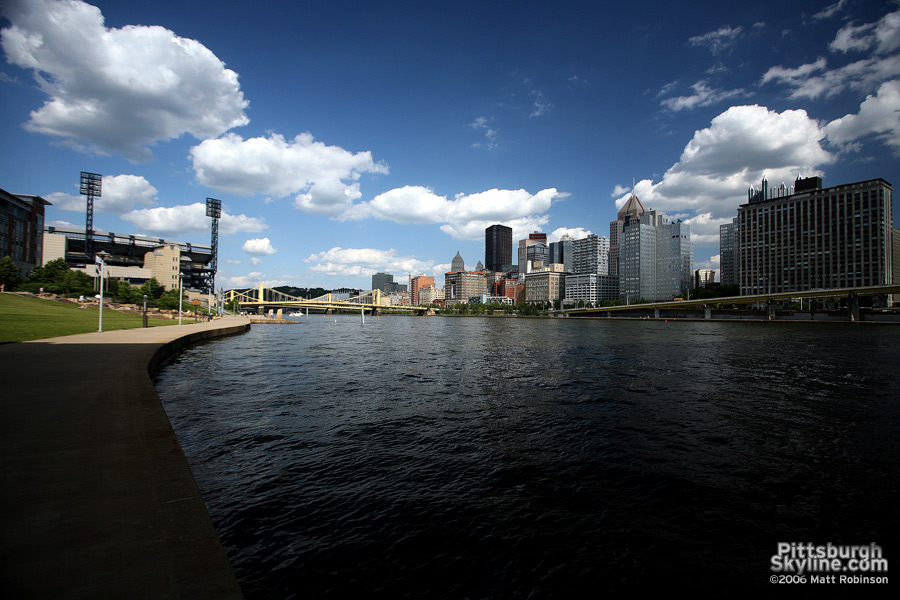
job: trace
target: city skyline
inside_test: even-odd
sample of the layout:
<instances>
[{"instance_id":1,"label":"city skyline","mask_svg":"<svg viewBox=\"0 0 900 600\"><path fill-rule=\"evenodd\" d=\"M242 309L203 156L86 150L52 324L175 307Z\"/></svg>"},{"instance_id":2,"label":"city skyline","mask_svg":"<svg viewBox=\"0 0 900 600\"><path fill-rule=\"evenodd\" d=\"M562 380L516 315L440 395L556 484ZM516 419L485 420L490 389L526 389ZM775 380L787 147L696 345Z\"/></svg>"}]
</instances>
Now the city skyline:
<instances>
[{"instance_id":1,"label":"city skyline","mask_svg":"<svg viewBox=\"0 0 900 600\"><path fill-rule=\"evenodd\" d=\"M279 285L368 288L374 272L392 273L401 283L411 271L442 279L458 250L468 266L485 260L484 228L497 223L513 227L513 244L537 229L555 243L563 233L608 235L608 225L633 190L645 205L690 224L696 268L719 268L718 227L732 220L750 185L792 183L797 176L822 176L825 187L881 177L896 185L900 130L900 3L838 1L811 11L804 2L764 2L723 12L657 2L601 8L585 2L542 5L462 3L451 11L418 3L294 5L221 3L91 3L11 0L2 6L4 145L0 187L14 193L39 194L51 202L46 222L84 226L84 198L77 195L80 170L103 174L103 195L95 200L94 228L209 244L206 197L222 199L217 285L224 288Z\"/></svg>"}]
</instances>

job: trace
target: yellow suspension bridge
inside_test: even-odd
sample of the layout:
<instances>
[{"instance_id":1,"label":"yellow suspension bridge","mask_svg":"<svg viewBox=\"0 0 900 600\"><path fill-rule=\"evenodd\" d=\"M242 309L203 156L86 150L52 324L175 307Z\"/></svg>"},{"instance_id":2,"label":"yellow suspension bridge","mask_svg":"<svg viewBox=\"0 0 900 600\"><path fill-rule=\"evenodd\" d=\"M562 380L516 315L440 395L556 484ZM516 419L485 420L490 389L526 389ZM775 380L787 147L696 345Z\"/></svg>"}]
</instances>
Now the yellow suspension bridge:
<instances>
[{"instance_id":1,"label":"yellow suspension bridge","mask_svg":"<svg viewBox=\"0 0 900 600\"><path fill-rule=\"evenodd\" d=\"M237 301L241 310L248 310L262 314L268 309L275 309L279 308L288 309L323 311L327 314L342 310L358 312L362 310L376 315L386 309L414 313L424 313L426 309L420 307L398 306L392 306L387 296L380 290L372 290L358 296L342 299L335 298L334 294L330 293L314 298L308 299L291 295L260 285L258 287L242 292L231 290L227 293L228 302Z\"/></svg>"}]
</instances>

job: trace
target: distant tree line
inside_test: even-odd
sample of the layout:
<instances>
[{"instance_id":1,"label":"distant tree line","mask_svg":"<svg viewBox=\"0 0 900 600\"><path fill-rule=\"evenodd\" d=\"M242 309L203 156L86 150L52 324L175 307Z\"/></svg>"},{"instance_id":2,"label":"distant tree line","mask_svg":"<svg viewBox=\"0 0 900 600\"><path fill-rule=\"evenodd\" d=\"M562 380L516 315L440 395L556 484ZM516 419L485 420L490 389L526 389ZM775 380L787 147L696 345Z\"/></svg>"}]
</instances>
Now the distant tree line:
<instances>
[{"instance_id":1,"label":"distant tree line","mask_svg":"<svg viewBox=\"0 0 900 600\"><path fill-rule=\"evenodd\" d=\"M684 299L700 299L739 296L740 292L738 285L727 285L716 284L703 288L695 288L688 290L684 290L676 297Z\"/></svg>"}]
</instances>

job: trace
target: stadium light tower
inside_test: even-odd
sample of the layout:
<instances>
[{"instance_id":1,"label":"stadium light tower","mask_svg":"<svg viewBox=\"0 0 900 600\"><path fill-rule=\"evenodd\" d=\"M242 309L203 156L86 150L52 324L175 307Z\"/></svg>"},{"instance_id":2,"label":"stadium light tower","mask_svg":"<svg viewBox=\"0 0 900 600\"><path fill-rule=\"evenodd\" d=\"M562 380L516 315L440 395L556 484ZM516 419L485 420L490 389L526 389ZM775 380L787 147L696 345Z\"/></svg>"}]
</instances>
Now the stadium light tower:
<instances>
[{"instance_id":1,"label":"stadium light tower","mask_svg":"<svg viewBox=\"0 0 900 600\"><path fill-rule=\"evenodd\" d=\"M208 284L208 293L213 294L215 290L214 282L217 269L218 226L218 221L221 216L221 200L207 197L206 202L206 215L212 218L211 233L211 250L210 273Z\"/></svg>"},{"instance_id":2,"label":"stadium light tower","mask_svg":"<svg viewBox=\"0 0 900 600\"><path fill-rule=\"evenodd\" d=\"M95 197L101 197L102 175L88 172L81 172L80 185L80 194L86 196L86 218L85 241L85 252L90 262L92 255L93 229L93 202Z\"/></svg>"}]
</instances>

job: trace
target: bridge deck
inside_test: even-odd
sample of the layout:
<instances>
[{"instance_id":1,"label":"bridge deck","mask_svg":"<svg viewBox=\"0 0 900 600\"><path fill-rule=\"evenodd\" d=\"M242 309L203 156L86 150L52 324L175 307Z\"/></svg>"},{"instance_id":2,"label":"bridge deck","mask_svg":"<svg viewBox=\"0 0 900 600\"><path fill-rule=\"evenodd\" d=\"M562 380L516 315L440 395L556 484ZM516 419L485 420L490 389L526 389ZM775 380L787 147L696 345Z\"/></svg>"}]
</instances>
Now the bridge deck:
<instances>
[{"instance_id":1,"label":"bridge deck","mask_svg":"<svg viewBox=\"0 0 900 600\"><path fill-rule=\"evenodd\" d=\"M570 309L569 314L589 314L613 311L624 311L640 309L686 308L699 308L719 304L740 304L763 303L770 301L788 300L796 298L840 298L852 296L885 295L900 293L900 284L891 285L827 289L772 293L766 294L683 300L624 305L585 309Z\"/></svg>"}]
</instances>

